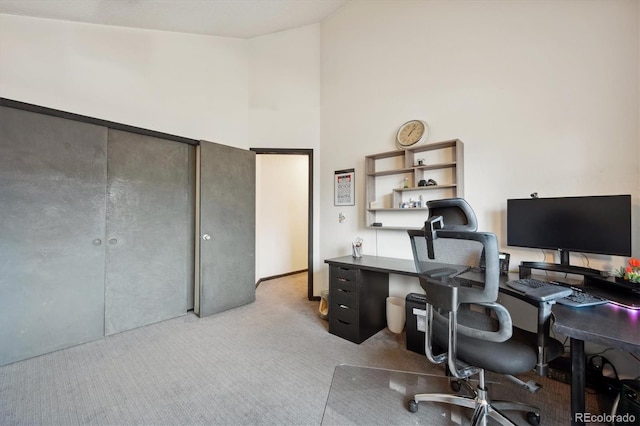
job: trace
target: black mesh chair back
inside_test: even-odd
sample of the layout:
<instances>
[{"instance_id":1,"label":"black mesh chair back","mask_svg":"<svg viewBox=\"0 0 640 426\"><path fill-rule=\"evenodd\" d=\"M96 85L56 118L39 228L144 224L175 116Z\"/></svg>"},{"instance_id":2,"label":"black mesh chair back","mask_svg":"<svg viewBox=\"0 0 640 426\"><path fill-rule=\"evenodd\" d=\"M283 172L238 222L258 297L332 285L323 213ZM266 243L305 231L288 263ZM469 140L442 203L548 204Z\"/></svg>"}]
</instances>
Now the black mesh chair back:
<instances>
[{"instance_id":1,"label":"black mesh chair back","mask_svg":"<svg viewBox=\"0 0 640 426\"><path fill-rule=\"evenodd\" d=\"M465 199L461 198L448 198L450 199L432 200L427 202L427 206L429 210L429 217L439 216L443 217L444 223L443 230L470 231L476 231L478 226L477 223L477 218L474 211Z\"/></svg>"},{"instance_id":2,"label":"black mesh chair back","mask_svg":"<svg viewBox=\"0 0 640 426\"><path fill-rule=\"evenodd\" d=\"M429 361L438 364L446 364L448 372L471 390L473 396L449 394L418 394L409 403L409 411L416 412L421 401L443 402L473 409L472 424L486 424L488 416L502 424L513 424L500 410L521 410L527 412L527 420L533 425L540 421L540 412L538 408L518 402L506 401L490 401L484 375L485 369L500 374L510 376L533 370L537 361L537 334L514 328L509 311L497 302L499 287L499 263L497 238L493 233L475 232L475 220L449 227L442 217L428 219L423 230L408 230L415 263L421 285L426 292L426 322L425 353ZM474 267L476 258L484 249L486 260L486 267L484 272ZM551 349L560 355L563 350L562 345L554 340ZM468 378L478 375L478 384L475 389L469 385ZM433 228L433 223L440 223L438 230ZM465 227L474 228L474 231L460 229Z\"/></svg>"}]
</instances>

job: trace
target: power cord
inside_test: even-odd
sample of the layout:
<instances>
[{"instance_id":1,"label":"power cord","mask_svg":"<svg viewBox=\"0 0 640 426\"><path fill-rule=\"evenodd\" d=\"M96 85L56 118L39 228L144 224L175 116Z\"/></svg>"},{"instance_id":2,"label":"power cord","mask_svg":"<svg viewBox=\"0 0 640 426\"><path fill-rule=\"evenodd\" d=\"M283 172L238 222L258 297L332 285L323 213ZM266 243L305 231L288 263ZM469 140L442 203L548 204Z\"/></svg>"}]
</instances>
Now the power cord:
<instances>
[{"instance_id":1,"label":"power cord","mask_svg":"<svg viewBox=\"0 0 640 426\"><path fill-rule=\"evenodd\" d=\"M595 389L604 394L611 396L619 394L621 387L621 382L619 378L618 373L614 365L606 358L601 355L594 355L590 357L589 356L586 368L587 382L592 383ZM605 367L608 366L613 374L613 377L604 374Z\"/></svg>"},{"instance_id":2,"label":"power cord","mask_svg":"<svg viewBox=\"0 0 640 426\"><path fill-rule=\"evenodd\" d=\"M546 257L547 257L546 253L542 248L541 251L543 256L542 263L546 263ZM545 276L548 276L548 271L544 270Z\"/></svg>"},{"instance_id":3,"label":"power cord","mask_svg":"<svg viewBox=\"0 0 640 426\"><path fill-rule=\"evenodd\" d=\"M586 267L589 268L590 266L589 262L589 258L583 253L580 253L584 258L586 261Z\"/></svg>"}]
</instances>

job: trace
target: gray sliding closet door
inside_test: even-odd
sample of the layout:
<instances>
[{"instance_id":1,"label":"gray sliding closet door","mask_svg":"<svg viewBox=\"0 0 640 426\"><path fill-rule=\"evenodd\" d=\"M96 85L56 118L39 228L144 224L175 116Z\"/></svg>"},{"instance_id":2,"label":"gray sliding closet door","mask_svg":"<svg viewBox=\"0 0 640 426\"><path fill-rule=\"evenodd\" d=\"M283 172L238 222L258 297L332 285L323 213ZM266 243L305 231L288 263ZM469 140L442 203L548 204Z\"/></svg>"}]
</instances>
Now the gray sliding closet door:
<instances>
[{"instance_id":1,"label":"gray sliding closet door","mask_svg":"<svg viewBox=\"0 0 640 426\"><path fill-rule=\"evenodd\" d=\"M105 192L107 161L107 128L5 107L0 108L0 365L38 355L102 337L104 332Z\"/></svg>"},{"instance_id":2,"label":"gray sliding closet door","mask_svg":"<svg viewBox=\"0 0 640 426\"><path fill-rule=\"evenodd\" d=\"M196 247L196 277L195 312L202 317L253 302L255 298L255 152L202 141L198 148L199 177L198 181L196 232L198 240Z\"/></svg>"},{"instance_id":3,"label":"gray sliding closet door","mask_svg":"<svg viewBox=\"0 0 640 426\"><path fill-rule=\"evenodd\" d=\"M110 129L108 140L107 230L106 234L105 331L107 335L123 331L185 314L188 308L189 287L193 287L193 243L192 194L189 164L189 150L194 148L181 143Z\"/></svg>"}]
</instances>

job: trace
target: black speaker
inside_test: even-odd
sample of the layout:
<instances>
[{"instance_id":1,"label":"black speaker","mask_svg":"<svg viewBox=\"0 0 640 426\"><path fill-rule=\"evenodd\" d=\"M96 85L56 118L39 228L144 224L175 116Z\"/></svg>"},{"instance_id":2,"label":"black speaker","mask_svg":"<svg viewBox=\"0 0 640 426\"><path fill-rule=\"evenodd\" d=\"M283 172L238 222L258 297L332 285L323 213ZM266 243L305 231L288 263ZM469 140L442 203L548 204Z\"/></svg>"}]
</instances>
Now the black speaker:
<instances>
[{"instance_id":1,"label":"black speaker","mask_svg":"<svg viewBox=\"0 0 640 426\"><path fill-rule=\"evenodd\" d=\"M640 418L640 380L621 380L621 390L613 405L612 414L612 420L614 425L620 425L639 424L637 422Z\"/></svg>"},{"instance_id":2,"label":"black speaker","mask_svg":"<svg viewBox=\"0 0 640 426\"><path fill-rule=\"evenodd\" d=\"M510 258L510 253L500 252L499 255L499 267L501 275L508 275L509 266ZM485 252L484 248L483 248L479 262L479 268L484 271L486 268L486 259Z\"/></svg>"}]
</instances>

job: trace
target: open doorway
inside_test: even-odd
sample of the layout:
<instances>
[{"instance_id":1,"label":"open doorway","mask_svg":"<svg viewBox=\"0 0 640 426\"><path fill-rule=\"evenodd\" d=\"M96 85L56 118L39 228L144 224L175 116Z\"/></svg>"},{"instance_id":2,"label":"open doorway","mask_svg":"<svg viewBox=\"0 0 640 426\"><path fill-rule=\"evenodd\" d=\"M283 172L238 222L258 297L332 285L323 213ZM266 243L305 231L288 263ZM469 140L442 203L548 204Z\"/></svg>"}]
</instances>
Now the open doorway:
<instances>
[{"instance_id":1,"label":"open doorway","mask_svg":"<svg viewBox=\"0 0 640 426\"><path fill-rule=\"evenodd\" d=\"M256 182L256 275L260 281L307 270L308 300L315 300L313 284L313 149L250 148L257 154L256 163L256 175L259 180L262 176L265 182ZM274 241L280 245L280 252L274 249ZM268 202L272 199L278 201Z\"/></svg>"}]
</instances>

